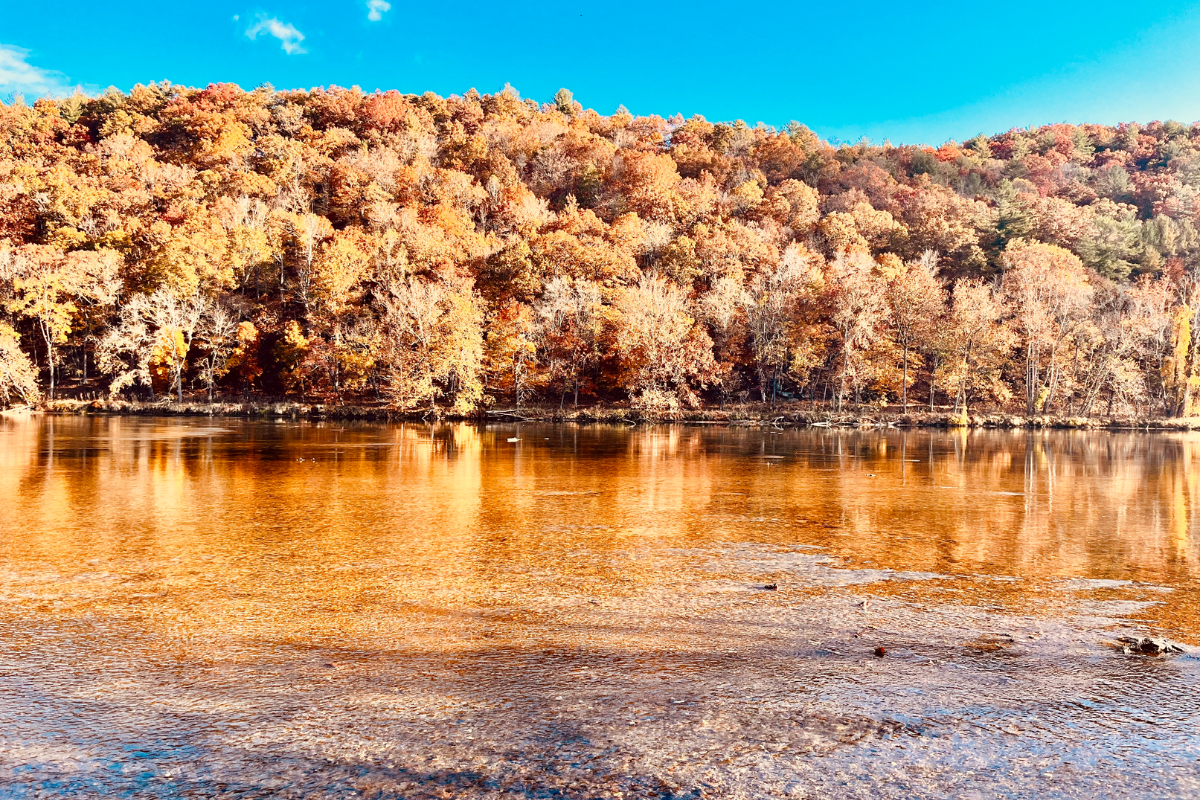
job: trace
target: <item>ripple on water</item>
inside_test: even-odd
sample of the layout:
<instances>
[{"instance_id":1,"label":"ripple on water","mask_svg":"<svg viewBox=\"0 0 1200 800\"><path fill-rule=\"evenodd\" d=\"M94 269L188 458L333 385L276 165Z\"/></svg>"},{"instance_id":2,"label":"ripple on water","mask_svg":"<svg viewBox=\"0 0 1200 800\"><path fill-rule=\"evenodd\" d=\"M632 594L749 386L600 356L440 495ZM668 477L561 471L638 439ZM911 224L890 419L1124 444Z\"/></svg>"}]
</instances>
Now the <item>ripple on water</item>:
<instances>
[{"instance_id":1,"label":"ripple on water","mask_svg":"<svg viewBox=\"0 0 1200 800\"><path fill-rule=\"evenodd\" d=\"M1195 649L1173 659L1121 654L1108 643L1196 603L1194 526L1178 496L1193 446L1187 436L1041 436L708 430L521 427L535 448L501 447L514 430L458 426L285 426L246 422L155 440L163 421L32 419L0 438L0 571L0 797L37 797L560 797L1107 798L1200 796L1200 662ZM145 444L97 450L89 437ZM1181 612L1170 618L1182 637L1196 632ZM300 469L292 458L320 450L320 461ZM940 492L947 480L970 492Z\"/></svg>"}]
</instances>

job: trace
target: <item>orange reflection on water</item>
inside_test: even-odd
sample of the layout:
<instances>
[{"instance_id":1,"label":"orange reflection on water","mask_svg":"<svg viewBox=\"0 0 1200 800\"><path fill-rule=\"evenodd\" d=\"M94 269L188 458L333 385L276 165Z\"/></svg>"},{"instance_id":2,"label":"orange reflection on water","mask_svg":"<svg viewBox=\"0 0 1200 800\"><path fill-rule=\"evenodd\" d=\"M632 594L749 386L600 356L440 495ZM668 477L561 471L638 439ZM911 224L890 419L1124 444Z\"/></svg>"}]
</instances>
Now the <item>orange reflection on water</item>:
<instances>
[{"instance_id":1,"label":"orange reflection on water","mask_svg":"<svg viewBox=\"0 0 1200 800\"><path fill-rule=\"evenodd\" d=\"M210 797L236 786L253 796L287 796L476 797L558 791L563 797L628 796L780 796L780 787L803 786L829 797L877 796L879 786L901 787L912 796L973 796L977 769L997 796L1103 795L1113 768L1135 763L1143 784L1191 797L1199 747L1195 657L1153 660L1120 654L1105 644L1123 627L1157 626L1183 641L1200 640L1195 523L1197 435L1089 432L756 430L695 427L397 425L184 419L36 417L0 427L0 795Z\"/></svg>"},{"instance_id":2,"label":"orange reflection on water","mask_svg":"<svg viewBox=\"0 0 1200 800\"><path fill-rule=\"evenodd\" d=\"M168 593L180 624L202 630L205 624L291 631L300 637L362 624L349 616L327 625L325 611L382 605L421 608L450 625L455 612L493 604L539 602L549 595L609 597L702 575L746 576L736 562L698 565L697 555L734 543L772 548L820 547L842 564L943 574L1134 580L1192 590L1199 566L1193 513L1200 439L1196 434L997 431L768 431L679 427L405 425L36 417L0 427L0 564L12 575L119 574L110 584L84 582L88 602L126 603L129 593Z\"/></svg>"}]
</instances>

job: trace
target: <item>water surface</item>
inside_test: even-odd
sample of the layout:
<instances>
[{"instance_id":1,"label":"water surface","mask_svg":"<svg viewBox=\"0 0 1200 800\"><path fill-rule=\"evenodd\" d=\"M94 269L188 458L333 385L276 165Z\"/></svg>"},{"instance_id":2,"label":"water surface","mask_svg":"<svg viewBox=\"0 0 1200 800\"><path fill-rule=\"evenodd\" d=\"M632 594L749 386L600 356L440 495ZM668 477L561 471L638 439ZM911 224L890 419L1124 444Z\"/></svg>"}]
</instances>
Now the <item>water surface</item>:
<instances>
[{"instance_id":1,"label":"water surface","mask_svg":"<svg viewBox=\"0 0 1200 800\"><path fill-rule=\"evenodd\" d=\"M1150 632L1200 645L1200 559L1194 503L1200 495L1200 435L1095 432L754 430L689 427L394 425L223 420L34 417L0 420L0 797L570 797L1197 797L1200 789L1200 658L1127 656L1110 646L1119 635Z\"/></svg>"}]
</instances>

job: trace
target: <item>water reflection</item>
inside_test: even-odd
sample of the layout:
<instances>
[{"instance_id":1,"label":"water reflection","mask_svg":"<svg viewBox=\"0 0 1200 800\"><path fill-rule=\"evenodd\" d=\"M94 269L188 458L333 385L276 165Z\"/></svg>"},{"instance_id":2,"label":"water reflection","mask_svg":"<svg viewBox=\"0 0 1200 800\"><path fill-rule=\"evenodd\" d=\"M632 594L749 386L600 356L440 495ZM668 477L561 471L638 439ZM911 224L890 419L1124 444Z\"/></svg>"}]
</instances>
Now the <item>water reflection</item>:
<instances>
[{"instance_id":1,"label":"water reflection","mask_svg":"<svg viewBox=\"0 0 1200 800\"><path fill-rule=\"evenodd\" d=\"M242 561L251 554L387 557L420 563L434 573L468 563L485 574L515 566L570 571L570 553L582 545L613 560L604 579L636 579L640 547L691 546L723 541L818 545L860 564L929 572L1130 579L1174 585L1193 581L1199 568L1192 501L1198 489L1198 434L993 431L761 431L677 427L498 427L266 423L39 417L29 421L5 421L0 431L0 504L9 511L0 527L0 557L11 564L30 560L65 570L96 559L222 557L247 570L264 566Z\"/></svg>"},{"instance_id":2,"label":"water reflection","mask_svg":"<svg viewBox=\"0 0 1200 800\"><path fill-rule=\"evenodd\" d=\"M1148 671L1107 651L1102 641L1122 625L1157 626L1186 641L1197 640L1198 557L1194 513L1200 435L1099 432L757 430L697 427L390 425L270 421L37 417L0 426L0 794L212 796L221 785L252 793L309 795L330 787L404 798L555 788L565 796L649 795L785 796L788 788L845 797L876 793L879 775L835 780L886 748L909 793L966 797L963 747L1016 797L1052 791L1012 766L1035 750L1044 754L1029 770L1145 764L1177 781L1157 796L1186 796L1199 786L1195 662L1185 659ZM1127 713L1167 703L1176 710L1173 724L1150 729ZM1101 796L1132 796L1079 774L1068 785ZM129 771L129 747L147 752L145 774ZM943 745L903 743L934 731ZM881 662L869 655L878 642L893 654ZM271 784L282 757L293 771Z\"/></svg>"}]
</instances>

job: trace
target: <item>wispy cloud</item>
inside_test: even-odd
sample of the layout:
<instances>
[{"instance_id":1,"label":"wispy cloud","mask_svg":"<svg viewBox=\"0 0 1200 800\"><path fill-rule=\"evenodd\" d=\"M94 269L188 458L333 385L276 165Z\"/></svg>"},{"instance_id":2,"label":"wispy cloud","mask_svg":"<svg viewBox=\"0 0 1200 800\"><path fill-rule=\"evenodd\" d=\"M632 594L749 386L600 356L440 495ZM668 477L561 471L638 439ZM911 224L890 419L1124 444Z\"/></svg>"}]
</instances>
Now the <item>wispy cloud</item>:
<instances>
[{"instance_id":1,"label":"wispy cloud","mask_svg":"<svg viewBox=\"0 0 1200 800\"><path fill-rule=\"evenodd\" d=\"M282 21L277 18L259 15L256 22L246 30L246 36L252 40L256 40L258 36L264 34L278 39L281 43L281 47L288 55L303 54L307 52L301 44L306 37L293 25Z\"/></svg>"},{"instance_id":2,"label":"wispy cloud","mask_svg":"<svg viewBox=\"0 0 1200 800\"><path fill-rule=\"evenodd\" d=\"M0 44L0 94L18 93L37 97L49 95L56 96L71 94L76 88L63 73L38 67L29 63L30 51L16 46Z\"/></svg>"},{"instance_id":3,"label":"wispy cloud","mask_svg":"<svg viewBox=\"0 0 1200 800\"><path fill-rule=\"evenodd\" d=\"M368 20L377 22L381 20L383 14L391 9L391 4L385 0L367 0L368 14Z\"/></svg>"}]
</instances>

